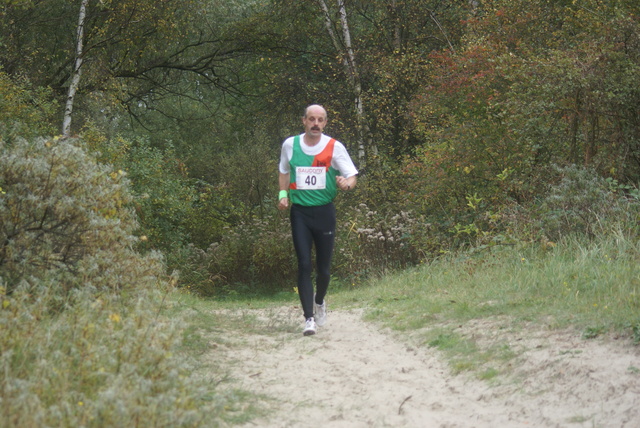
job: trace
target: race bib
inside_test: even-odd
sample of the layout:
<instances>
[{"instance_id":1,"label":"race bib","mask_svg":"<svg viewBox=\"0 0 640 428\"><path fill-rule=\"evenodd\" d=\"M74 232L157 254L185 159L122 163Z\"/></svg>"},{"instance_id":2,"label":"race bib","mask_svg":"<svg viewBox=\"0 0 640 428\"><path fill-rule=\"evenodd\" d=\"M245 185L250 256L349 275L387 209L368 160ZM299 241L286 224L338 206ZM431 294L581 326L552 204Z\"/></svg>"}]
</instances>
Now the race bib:
<instances>
[{"instance_id":1,"label":"race bib","mask_svg":"<svg viewBox=\"0 0 640 428\"><path fill-rule=\"evenodd\" d=\"M296 188L302 190L321 190L326 188L326 167L296 167Z\"/></svg>"}]
</instances>

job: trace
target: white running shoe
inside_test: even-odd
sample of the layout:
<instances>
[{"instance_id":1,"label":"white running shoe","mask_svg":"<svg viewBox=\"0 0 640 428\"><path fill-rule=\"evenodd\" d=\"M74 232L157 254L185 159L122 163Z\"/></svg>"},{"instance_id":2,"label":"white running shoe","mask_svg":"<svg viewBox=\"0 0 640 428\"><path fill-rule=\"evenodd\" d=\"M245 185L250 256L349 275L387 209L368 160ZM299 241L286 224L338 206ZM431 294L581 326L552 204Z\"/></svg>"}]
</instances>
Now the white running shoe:
<instances>
[{"instance_id":1,"label":"white running shoe","mask_svg":"<svg viewBox=\"0 0 640 428\"><path fill-rule=\"evenodd\" d=\"M326 301L323 300L323 301L322 305L317 305L314 300L315 318L315 319L318 326L323 327L326 322L327 312L327 308Z\"/></svg>"},{"instance_id":2,"label":"white running shoe","mask_svg":"<svg viewBox=\"0 0 640 428\"><path fill-rule=\"evenodd\" d=\"M314 335L316 332L316 323L313 317L307 319L305 323L305 327L303 331L303 335L305 336Z\"/></svg>"}]
</instances>

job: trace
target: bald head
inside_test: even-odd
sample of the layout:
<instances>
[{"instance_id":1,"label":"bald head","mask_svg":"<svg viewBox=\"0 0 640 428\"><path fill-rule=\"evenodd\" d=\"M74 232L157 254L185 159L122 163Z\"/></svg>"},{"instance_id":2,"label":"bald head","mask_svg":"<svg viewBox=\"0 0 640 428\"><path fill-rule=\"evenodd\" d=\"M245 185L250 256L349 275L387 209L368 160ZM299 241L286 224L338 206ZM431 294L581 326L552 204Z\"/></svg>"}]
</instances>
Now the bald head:
<instances>
[{"instance_id":1,"label":"bald head","mask_svg":"<svg viewBox=\"0 0 640 428\"><path fill-rule=\"evenodd\" d=\"M325 108L318 104L312 104L314 105L310 105L305 109L305 113L304 117L306 118L310 116L310 115L317 116L324 116L324 117L326 121L327 115Z\"/></svg>"}]
</instances>

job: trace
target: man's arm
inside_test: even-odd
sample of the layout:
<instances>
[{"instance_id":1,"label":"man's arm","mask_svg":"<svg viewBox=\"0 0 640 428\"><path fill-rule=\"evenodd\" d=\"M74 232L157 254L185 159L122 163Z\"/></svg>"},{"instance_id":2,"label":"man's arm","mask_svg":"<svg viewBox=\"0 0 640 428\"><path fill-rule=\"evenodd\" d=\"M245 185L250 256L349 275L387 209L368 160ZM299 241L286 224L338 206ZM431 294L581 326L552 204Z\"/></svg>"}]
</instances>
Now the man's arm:
<instances>
[{"instance_id":1,"label":"man's arm","mask_svg":"<svg viewBox=\"0 0 640 428\"><path fill-rule=\"evenodd\" d=\"M288 191L290 178L290 173L282 174L284 173L279 173L279 189L280 191L284 190ZM278 204L278 208L282 210L287 208L289 204L289 200L288 196L283 198L280 198Z\"/></svg>"}]
</instances>

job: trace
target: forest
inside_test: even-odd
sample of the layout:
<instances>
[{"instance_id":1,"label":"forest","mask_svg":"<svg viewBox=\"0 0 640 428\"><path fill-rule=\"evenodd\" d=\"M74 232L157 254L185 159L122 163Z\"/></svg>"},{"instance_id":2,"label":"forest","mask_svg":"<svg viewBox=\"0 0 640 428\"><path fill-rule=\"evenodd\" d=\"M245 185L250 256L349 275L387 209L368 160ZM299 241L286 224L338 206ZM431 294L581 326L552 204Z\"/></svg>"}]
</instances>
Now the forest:
<instances>
[{"instance_id":1,"label":"forest","mask_svg":"<svg viewBox=\"0 0 640 428\"><path fill-rule=\"evenodd\" d=\"M121 1L3 0L0 29L0 107L3 166L1 174L3 237L0 260L3 276L17 278L38 266L74 271L88 249L83 236L92 227L63 201L73 196L102 219L126 217L131 223L131 248L143 254L160 253L181 286L208 296L251 288L289 289L294 266L286 216L276 210L279 146L286 137L301 131L302 110L311 103L324 104L330 116L326 132L346 144L360 171L359 191L339 197L339 240L334 262L336 279L347 282L420 263L456 249L509 244L518 241L552 243L570 233L593 235L624 217L634 220L640 176L640 54L639 7L635 1L373 1L209 0ZM29 213L22 201L38 192L20 187L21 175L39 174L9 161L25 151L50 167L75 173L46 188L48 200ZM64 193L79 179L93 184L87 195ZM115 171L111 179L84 171L90 162ZM84 154L75 154L62 146L71 145Z\"/></svg>"},{"instance_id":2,"label":"forest","mask_svg":"<svg viewBox=\"0 0 640 428\"><path fill-rule=\"evenodd\" d=\"M199 344L194 332L181 326L169 293L176 290L201 298L292 292L296 266L287 214L278 210L278 163L283 139L303 131L301 118L306 105L322 104L329 114L325 132L345 144L359 170L357 189L337 196L338 224L332 284L353 287L391 272L400 272L460 252L485 253L524 246L537 251L551 251L565 239L627 243L607 252L607 262L624 254L637 262L640 217L640 3L635 0L153 0L0 0L0 421L7 426L207 426L207 411L226 416L234 407L195 380L190 360L174 350ZM626 286L621 305L638 314L637 274ZM640 339L640 321L632 327Z\"/></svg>"}]
</instances>

